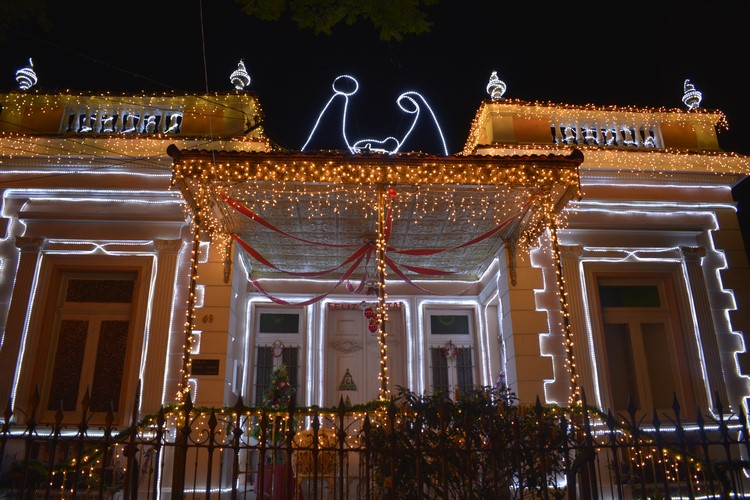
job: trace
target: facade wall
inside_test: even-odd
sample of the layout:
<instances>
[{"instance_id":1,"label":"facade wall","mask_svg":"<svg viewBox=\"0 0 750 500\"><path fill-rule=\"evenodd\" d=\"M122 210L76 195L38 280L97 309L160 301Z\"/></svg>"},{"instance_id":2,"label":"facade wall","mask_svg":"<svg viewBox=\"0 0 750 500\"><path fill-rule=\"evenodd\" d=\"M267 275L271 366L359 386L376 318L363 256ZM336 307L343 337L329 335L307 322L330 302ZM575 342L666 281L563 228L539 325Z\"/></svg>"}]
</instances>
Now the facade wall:
<instances>
[{"instance_id":1,"label":"facade wall","mask_svg":"<svg viewBox=\"0 0 750 500\"><path fill-rule=\"evenodd\" d=\"M215 147L220 144L234 150L265 150L268 142L256 133L212 142L223 134L236 135L246 124L243 113L256 116L255 97L237 94L211 97L212 106L235 103L214 128L211 141L188 104L207 103L205 97L84 96L68 94L51 96L16 93L0 96L2 119L0 127L0 179L3 235L0 241L0 309L2 317L0 348L0 405L26 411L38 387L42 394L36 418L49 422L59 404L72 415L71 403L79 409L87 390L95 402L97 393L120 393L114 405L115 425L123 425L139 415L154 413L164 405L175 401L184 378L183 365L187 311L191 291L190 278L193 239L189 213L181 195L172 185L168 145ZM223 262L204 264L202 271L209 293L203 295L206 323L212 325L204 339L205 352L226 358L230 295L223 281ZM110 287L105 278L115 272L136 273L135 292L128 303L96 295L96 286ZM211 404L223 404L225 358L215 385L202 384ZM81 273L85 284L82 302L60 288ZM92 403L92 423L103 420L107 403ZM181 123L186 129L167 129L168 124ZM32 416L16 413L18 423ZM113 287L127 286L127 281L115 281Z\"/></svg>"},{"instance_id":2,"label":"facade wall","mask_svg":"<svg viewBox=\"0 0 750 500\"><path fill-rule=\"evenodd\" d=\"M567 154L576 147L584 150L580 193L562 213L556 242L548 230L529 248L515 248L510 257L505 246L494 257L498 264L467 292L457 293L464 285L434 285L439 292L433 297L394 282L388 299L401 306L394 311L391 366L394 380L419 393L432 391L439 372L432 352L444 347L452 383L462 369L447 340L472 352L470 371L475 385L506 383L522 403L568 404L573 383L584 390L589 401L605 409L614 401L614 368L607 367L607 346L600 331L612 317L623 318L623 310L604 311L596 288L602 283L627 282L632 274L669 291L668 331L678 330L681 336L664 336L680 371L675 383L693 406L709 407L717 397L737 409L749 394L750 358L746 353L750 272L730 188L748 172L746 159L717 154L714 115L640 117L631 132L643 134L639 145L612 148L585 143L585 131L606 137L605 119L625 120L610 113L573 120L576 110L532 109L512 103L493 115L487 108L472 133L474 152L494 155ZM55 354L44 346L47 326L56 324L56 308L47 298L57 293L48 264L138 261L144 277L125 377L128 400L141 382L139 413L149 413L177 399L181 384L187 379L195 405L232 406L240 395L247 405L255 402L260 352L274 345L299 348L299 404L331 405L342 394L342 369L357 371L357 388L373 388L372 350L376 344L357 308L361 299L338 289L320 302L299 307L299 329L292 337L261 331L258 310L273 311L274 303L254 288L248 277L253 262L237 247L206 237L198 258L193 348L190 357L194 373L183 373L193 239L189 203L171 183L171 163L165 148L173 142L189 147L205 125L198 105L184 111L184 137L132 137L151 154L146 164L126 162L128 150L104 159L108 174L84 167L101 144L122 146L122 137L90 137L83 151L73 151L70 142L59 140L66 153L52 165L36 155L18 155L11 135L0 137L3 189L0 283L0 405L29 400L37 382L48 392ZM328 285L288 280L269 285L275 295L297 303L320 295ZM434 334L431 314L452 321L454 316L468 316L469 333ZM266 138L254 137L215 145L230 150L265 150ZM58 133L67 108L61 103L58 118L39 122L50 135ZM561 269L568 293L562 303L558 293L557 271ZM228 130L235 117L222 116L216 130ZM283 354L272 351L271 362L278 364ZM16 134L19 115L10 119ZM39 148L51 139L36 137ZM684 150L664 152L670 145ZM125 423L129 409L119 415Z\"/></svg>"}]
</instances>

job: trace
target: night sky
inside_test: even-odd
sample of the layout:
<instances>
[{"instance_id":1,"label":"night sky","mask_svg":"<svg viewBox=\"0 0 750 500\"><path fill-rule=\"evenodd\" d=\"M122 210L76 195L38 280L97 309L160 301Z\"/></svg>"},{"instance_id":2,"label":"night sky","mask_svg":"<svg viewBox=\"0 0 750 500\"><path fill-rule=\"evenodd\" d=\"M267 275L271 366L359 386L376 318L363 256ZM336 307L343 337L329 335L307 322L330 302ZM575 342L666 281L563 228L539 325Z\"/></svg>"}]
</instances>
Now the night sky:
<instances>
[{"instance_id":1,"label":"night sky","mask_svg":"<svg viewBox=\"0 0 750 500\"><path fill-rule=\"evenodd\" d=\"M448 153L461 152L477 107L487 96L485 87L493 70L507 85L506 98L559 103L681 108L684 79L689 78L703 95L702 107L725 112L731 129L718 135L724 149L750 155L750 122L742 123L749 109L744 93L748 85L742 71L746 63L744 31L748 9L723 7L712 10L644 6L639 12L632 3L593 4L585 2L556 3L554 10L539 2L504 4L500 2L444 0L436 6L424 7L434 25L429 35L409 35L401 42L381 42L375 29L365 22L335 28L332 37L301 30L290 19L270 23L245 15L234 0L133 1L116 3L97 1L47 2L53 26L45 31L32 22L10 29L1 44L0 91L16 89L15 72L32 58L39 80L37 91L110 92L231 92L229 75L242 57L252 80L249 90L256 92L266 115L265 130L274 141L286 147L299 150L308 138L316 118L331 95L334 78L345 73L358 79L359 91L350 99L347 132L352 138L402 136L412 117L399 110L395 101L402 92L417 91L433 109L446 136ZM440 154L442 148L426 115L403 149ZM340 139L340 109L331 110L336 119L322 124L313 144L317 148L345 149Z\"/></svg>"}]
</instances>

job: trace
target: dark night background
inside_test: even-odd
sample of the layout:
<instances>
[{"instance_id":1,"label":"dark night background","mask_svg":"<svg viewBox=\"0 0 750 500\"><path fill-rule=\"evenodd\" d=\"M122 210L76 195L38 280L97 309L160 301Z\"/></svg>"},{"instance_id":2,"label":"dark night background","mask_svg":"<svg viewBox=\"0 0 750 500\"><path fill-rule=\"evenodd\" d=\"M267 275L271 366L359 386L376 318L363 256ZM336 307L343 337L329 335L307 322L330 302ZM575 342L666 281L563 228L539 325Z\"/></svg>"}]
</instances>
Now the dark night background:
<instances>
[{"instance_id":1,"label":"dark night background","mask_svg":"<svg viewBox=\"0 0 750 500\"><path fill-rule=\"evenodd\" d=\"M340 25L328 36L300 29L289 19L269 23L244 14L235 0L135 0L118 3L90 1L46 2L51 26L45 30L32 20L4 28L5 39L0 41L0 91L16 90L15 72L32 58L39 81L37 91L110 92L231 92L229 75L242 57L252 80L249 90L256 92L265 113L265 132L279 145L300 150L331 93L333 78L346 73L359 80L359 92L350 99L348 130L350 137L401 136L410 120L394 103L401 93L412 90L422 94L434 110L446 136L449 153L461 152L475 112L486 95L485 87L493 70L508 86L505 98L561 103L676 108L685 109L681 101L684 81L688 77L703 95L701 107L725 112L730 128L718 134L722 149L750 155L750 107L747 102L747 23L750 8L738 1L735 6L700 7L679 2L594 4L585 2L557 3L448 0L424 8L433 26L429 34L406 36L403 41L382 42L372 25L361 21L352 26ZM441 150L427 118L403 148L441 154ZM339 120L318 147L341 149ZM742 223L748 218L744 200L750 198L750 187L747 181L736 189ZM0 0L8 5L17 0Z\"/></svg>"}]
</instances>

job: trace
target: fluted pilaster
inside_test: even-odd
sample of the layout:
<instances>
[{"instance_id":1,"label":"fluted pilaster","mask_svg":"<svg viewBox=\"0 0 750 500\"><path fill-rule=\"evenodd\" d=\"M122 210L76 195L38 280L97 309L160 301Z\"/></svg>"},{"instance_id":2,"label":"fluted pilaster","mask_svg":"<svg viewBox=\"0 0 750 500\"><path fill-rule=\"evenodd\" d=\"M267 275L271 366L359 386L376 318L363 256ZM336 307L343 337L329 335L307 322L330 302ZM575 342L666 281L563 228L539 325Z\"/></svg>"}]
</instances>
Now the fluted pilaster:
<instances>
[{"instance_id":1,"label":"fluted pilaster","mask_svg":"<svg viewBox=\"0 0 750 500\"><path fill-rule=\"evenodd\" d=\"M5 407L11 394L14 382L20 374L17 370L22 355L25 330L27 319L32 306L31 300L33 284L43 240L38 238L17 237L15 243L20 251L12 296L7 319L5 333L2 346L0 350L0 407Z\"/></svg>"},{"instance_id":2,"label":"fluted pilaster","mask_svg":"<svg viewBox=\"0 0 750 500\"><path fill-rule=\"evenodd\" d=\"M716 329L714 325L712 311L702 266L702 261L706 254L705 247L681 247L682 252L696 316L695 321L698 329L699 347L702 351L710 390L709 396L713 400L716 393L721 400L725 405L728 400L719 351Z\"/></svg>"},{"instance_id":3,"label":"fluted pilaster","mask_svg":"<svg viewBox=\"0 0 750 500\"><path fill-rule=\"evenodd\" d=\"M154 411L161 406L170 333L170 328L174 297L174 285L179 251L182 245L182 240L154 240L154 248L157 253L157 272L153 297L151 297L151 306L152 312L149 326L148 353L144 372L142 406L144 412Z\"/></svg>"},{"instance_id":4,"label":"fluted pilaster","mask_svg":"<svg viewBox=\"0 0 750 500\"><path fill-rule=\"evenodd\" d=\"M564 246L560 245L559 250L562 272L568 294L568 303L570 319L570 327L574 344L573 349L578 369L579 383L591 402L591 397L595 394L593 383L594 376L590 354L586 328L586 311L582 294L583 286L581 282L579 270L580 260L584 250L582 246Z\"/></svg>"}]
</instances>

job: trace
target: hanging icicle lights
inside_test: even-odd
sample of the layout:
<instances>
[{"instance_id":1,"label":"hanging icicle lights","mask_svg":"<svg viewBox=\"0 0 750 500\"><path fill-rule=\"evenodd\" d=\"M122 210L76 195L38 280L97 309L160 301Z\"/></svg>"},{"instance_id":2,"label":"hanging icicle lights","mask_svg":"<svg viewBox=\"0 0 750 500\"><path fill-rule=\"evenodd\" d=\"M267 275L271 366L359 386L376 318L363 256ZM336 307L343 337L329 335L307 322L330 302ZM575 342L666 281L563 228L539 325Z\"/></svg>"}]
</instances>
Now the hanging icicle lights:
<instances>
[{"instance_id":1,"label":"hanging icicle lights","mask_svg":"<svg viewBox=\"0 0 750 500\"><path fill-rule=\"evenodd\" d=\"M399 196L393 207L393 218L418 225L424 217L437 212L445 213L447 218L455 222L497 224L505 220L527 202L541 186L555 186L554 191L578 187L578 166L583 159L579 152L568 155L497 157L482 156L461 158L451 157L447 158L402 154L395 162L392 156L356 157L329 155L261 153L241 156L229 153L214 154L198 151L182 151L172 148L169 153L175 158L173 182L181 191L189 190L192 209L197 211L206 231L221 233L227 230L213 209L220 193L230 196L262 216L272 208L286 207L290 216L304 216L311 220L324 216L352 210L371 220L375 219L375 187L380 184L397 189ZM532 220L528 227L537 226Z\"/></svg>"}]
</instances>

